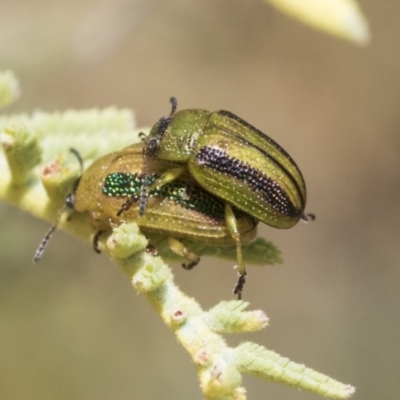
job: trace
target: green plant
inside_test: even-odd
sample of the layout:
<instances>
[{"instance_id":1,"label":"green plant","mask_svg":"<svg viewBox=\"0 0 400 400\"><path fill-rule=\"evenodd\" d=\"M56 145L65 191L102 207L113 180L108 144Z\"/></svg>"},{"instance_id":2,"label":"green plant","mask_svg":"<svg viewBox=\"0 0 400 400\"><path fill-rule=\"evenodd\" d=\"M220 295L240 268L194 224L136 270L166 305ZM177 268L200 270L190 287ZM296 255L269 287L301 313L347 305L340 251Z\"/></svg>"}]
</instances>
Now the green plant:
<instances>
[{"instance_id":1,"label":"green plant","mask_svg":"<svg viewBox=\"0 0 400 400\"><path fill-rule=\"evenodd\" d=\"M246 399L246 392L242 385L242 372L317 393L325 397L336 398L349 398L355 389L278 355L255 343L245 342L234 348L228 347L221 334L252 332L265 328L269 322L263 310L247 311L248 303L235 300L222 302L205 312L196 301L183 293L176 285L171 271L160 257L154 257L145 251L147 240L135 223L117 225L108 238L104 249L123 270L137 292L143 294L190 355L197 368L201 388L206 399ZM68 149L73 146L79 148L86 165L103 154L119 149L139 139L138 132L133 126L131 111L111 108L103 110L73 111L50 114L41 112L0 117L1 141L4 152L0 156L0 198L40 218L54 222L67 194L79 174L76 163L68 163ZM86 213L79 213L69 221L61 214L60 226L90 243L95 230ZM17 81L11 72L5 72L0 75L0 104L6 105L16 98L19 92ZM249 253L270 263L279 261L279 253L273 245L260 239L251 245ZM196 250L201 254L213 254L215 246Z\"/></svg>"}]
</instances>

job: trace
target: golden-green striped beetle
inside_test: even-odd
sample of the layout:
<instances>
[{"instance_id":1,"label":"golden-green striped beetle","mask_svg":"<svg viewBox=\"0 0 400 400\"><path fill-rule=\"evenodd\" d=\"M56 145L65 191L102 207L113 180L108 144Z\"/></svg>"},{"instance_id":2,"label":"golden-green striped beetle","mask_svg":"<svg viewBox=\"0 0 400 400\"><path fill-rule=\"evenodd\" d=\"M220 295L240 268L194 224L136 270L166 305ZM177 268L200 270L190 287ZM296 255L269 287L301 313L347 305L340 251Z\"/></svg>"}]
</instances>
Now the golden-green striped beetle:
<instances>
[{"instance_id":1,"label":"golden-green striped beetle","mask_svg":"<svg viewBox=\"0 0 400 400\"><path fill-rule=\"evenodd\" d=\"M237 256L242 264L241 244L249 242L255 238L257 221L243 212L235 212L238 232L237 236L231 233L225 221L225 206L223 202L198 186L193 184L189 177L181 176L179 180L169 183L159 188L154 188L148 191L148 203L145 215L139 219L139 200L145 177L142 153L144 144L135 144L119 152L112 153L97 160L87 169L81 178L74 197L74 207L77 212L89 211L97 222L104 220L108 223L117 224L122 220L129 222L136 221L144 233L148 232L161 233L173 238L185 238L196 241L223 246L237 245ZM166 169L166 162L156 162L153 166L153 174L147 177L150 183L154 182ZM171 238L172 250L176 252L180 251L180 246ZM179 254L187 257L187 252ZM196 256L194 261L199 260Z\"/></svg>"},{"instance_id":2,"label":"golden-green striped beetle","mask_svg":"<svg viewBox=\"0 0 400 400\"><path fill-rule=\"evenodd\" d=\"M230 112L226 111L211 112L199 109L193 109L177 111L177 102L175 98L171 98L172 109L170 115L162 118L154 125L146 139L143 153L147 168L151 171L154 160L162 160L180 164L166 172L148 188L159 187L178 178L182 174L188 172L201 187L224 201L228 210L231 205L260 221L276 228L291 228L301 219L313 218L313 216L304 214L306 199L306 187L302 174L296 164L286 151L265 134ZM145 215L146 197L144 187L141 205L141 214ZM227 226L232 226L235 222L231 212L227 212ZM242 275L246 274L244 266L239 264L239 269Z\"/></svg>"},{"instance_id":3,"label":"golden-green striped beetle","mask_svg":"<svg viewBox=\"0 0 400 400\"><path fill-rule=\"evenodd\" d=\"M275 228L291 228L303 217L306 201L306 189L304 179L297 165L285 150L269 137L237 116L227 111L210 112L205 110L195 109L176 111L177 103L175 98L171 98L172 110L170 116L162 118L155 124L145 142L144 154L150 167L153 159L176 162L184 165L169 171L154 186L160 186L175 179L182 173L188 170L193 178L205 189L253 217Z\"/></svg>"},{"instance_id":4,"label":"golden-green striped beetle","mask_svg":"<svg viewBox=\"0 0 400 400\"><path fill-rule=\"evenodd\" d=\"M98 230L94 243L98 251L97 242L102 232L123 222L136 222L144 234L155 233L167 236L170 249L179 256L190 260L189 264L183 266L187 269L193 268L199 261L198 255L189 251L178 239L184 239L219 246L235 246L238 265L243 265L241 245L251 242L256 236L258 222L249 215L235 210L232 214L236 222L236 230L232 232L226 221L225 204L219 199L195 184L189 174L183 175L178 180L164 185L160 188L153 188L148 191L148 204L144 217L139 217L139 201L145 179L151 184L169 168L171 164L160 161L153 163L151 176L145 173L143 155L143 143L129 146L120 152L111 153L96 160L82 175L72 193L68 198L66 204L78 212L88 212L94 225ZM35 255L35 261L39 260L47 243L57 224L55 224L46 236ZM242 278L235 288L235 293L240 296L244 282Z\"/></svg>"}]
</instances>

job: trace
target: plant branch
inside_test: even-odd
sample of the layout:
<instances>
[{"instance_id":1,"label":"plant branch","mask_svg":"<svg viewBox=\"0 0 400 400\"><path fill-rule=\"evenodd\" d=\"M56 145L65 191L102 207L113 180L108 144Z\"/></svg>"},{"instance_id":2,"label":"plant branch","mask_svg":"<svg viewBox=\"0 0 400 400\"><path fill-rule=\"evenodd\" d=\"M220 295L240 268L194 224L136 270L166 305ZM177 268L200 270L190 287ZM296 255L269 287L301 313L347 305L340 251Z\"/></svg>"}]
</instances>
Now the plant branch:
<instances>
[{"instance_id":1,"label":"plant branch","mask_svg":"<svg viewBox=\"0 0 400 400\"><path fill-rule=\"evenodd\" d=\"M220 334L252 332L265 328L269 322L263 310L247 311L248 303L234 300L220 303L208 311L204 311L196 301L182 292L175 283L172 272L160 256L154 256L145 251L148 240L140 231L136 223L122 223L113 229L103 248L121 267L128 277L136 291L144 295L190 355L197 368L201 388L206 399L222 400L235 399L246 399L246 392L242 385L242 372L266 378L328 397L342 399L350 397L354 392L354 388L343 384L303 366L292 362L254 343L248 342L231 349ZM81 173L76 161L69 152L70 147L76 148L82 156L86 167L97 158L111 151L120 149L138 140L138 130L134 128L133 114L128 110L110 108L105 110L71 111L50 114L42 112L0 117L1 142L5 153L0 155L0 198L38 217L54 223L67 195ZM269 264L280 262L280 254L276 247L259 237L255 242L244 247L244 260L258 264ZM96 231L86 213L74 213L69 221L62 212L59 227L65 229L90 243ZM17 82L10 72L0 74L0 104L5 105L18 95ZM235 259L235 250L221 247L191 243L196 252L203 255L207 254ZM160 253L166 259L173 258L166 245L164 237L152 238L152 243L156 242Z\"/></svg>"}]
</instances>

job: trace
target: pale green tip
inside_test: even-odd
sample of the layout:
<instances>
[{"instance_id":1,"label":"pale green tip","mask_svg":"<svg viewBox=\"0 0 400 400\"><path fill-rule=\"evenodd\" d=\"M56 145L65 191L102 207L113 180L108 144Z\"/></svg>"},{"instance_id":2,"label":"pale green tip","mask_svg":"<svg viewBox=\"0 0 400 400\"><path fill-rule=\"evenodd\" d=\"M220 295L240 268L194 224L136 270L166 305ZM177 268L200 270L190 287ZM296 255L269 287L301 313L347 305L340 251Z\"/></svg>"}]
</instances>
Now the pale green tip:
<instances>
[{"instance_id":1,"label":"pale green tip","mask_svg":"<svg viewBox=\"0 0 400 400\"><path fill-rule=\"evenodd\" d=\"M31 175L34 167L40 163L42 151L34 131L22 121L17 120L6 127L0 134L0 141L5 153L11 173L13 184L18 185L22 185L27 182Z\"/></svg>"},{"instance_id":2,"label":"pale green tip","mask_svg":"<svg viewBox=\"0 0 400 400\"><path fill-rule=\"evenodd\" d=\"M370 34L367 22L355 0L265 0L284 12L315 28L361 45L367 45L370 41Z\"/></svg>"},{"instance_id":3,"label":"pale green tip","mask_svg":"<svg viewBox=\"0 0 400 400\"><path fill-rule=\"evenodd\" d=\"M13 72L9 71L0 72L0 109L8 105L14 101L19 97L20 92L19 83Z\"/></svg>"}]
</instances>

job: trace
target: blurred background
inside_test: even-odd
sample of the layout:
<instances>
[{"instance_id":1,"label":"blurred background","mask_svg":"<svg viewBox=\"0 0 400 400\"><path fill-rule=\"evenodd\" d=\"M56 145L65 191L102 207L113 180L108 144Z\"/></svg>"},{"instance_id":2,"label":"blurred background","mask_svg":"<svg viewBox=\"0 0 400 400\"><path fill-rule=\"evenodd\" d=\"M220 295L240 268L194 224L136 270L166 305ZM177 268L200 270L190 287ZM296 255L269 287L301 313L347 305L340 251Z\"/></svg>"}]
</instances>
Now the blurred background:
<instances>
[{"instance_id":1,"label":"blurred background","mask_svg":"<svg viewBox=\"0 0 400 400\"><path fill-rule=\"evenodd\" d=\"M89 0L54 2L47 0L7 0L0 3L0 69L13 69L21 81L22 98L5 112L117 106L134 108L139 126L149 126L170 111L169 96L177 96L179 108L228 109L273 137L291 154L301 168L308 186L308 212L316 213L317 221L284 232L261 225L260 233L281 248L285 264L265 268L250 267L245 297L253 309L265 309L272 322L263 332L226 338L232 346L243 340L253 340L294 360L357 387L356 400L398 399L400 386L399 239L400 215L400 114L399 1L359 1L372 29L372 44L364 49L313 30L285 16L258 0L151 1L147 0ZM57 233L39 265L32 265L32 257L49 225L7 205L0 204L0 399L4 400L35 399L165 399L184 400L201 398L194 365L146 301L135 293L123 273L104 256L97 256L89 246L62 232ZM236 279L232 263L206 258L190 273L174 265L178 285L208 308L220 300L232 299L231 290ZM246 376L244 383L251 399L311 399L317 396Z\"/></svg>"}]
</instances>

